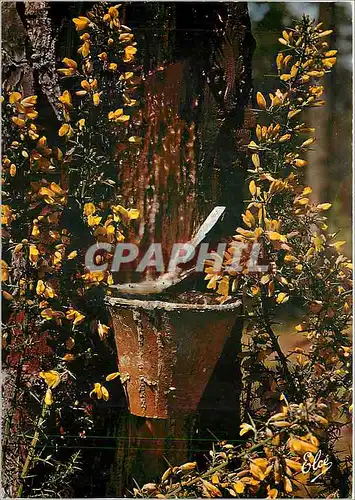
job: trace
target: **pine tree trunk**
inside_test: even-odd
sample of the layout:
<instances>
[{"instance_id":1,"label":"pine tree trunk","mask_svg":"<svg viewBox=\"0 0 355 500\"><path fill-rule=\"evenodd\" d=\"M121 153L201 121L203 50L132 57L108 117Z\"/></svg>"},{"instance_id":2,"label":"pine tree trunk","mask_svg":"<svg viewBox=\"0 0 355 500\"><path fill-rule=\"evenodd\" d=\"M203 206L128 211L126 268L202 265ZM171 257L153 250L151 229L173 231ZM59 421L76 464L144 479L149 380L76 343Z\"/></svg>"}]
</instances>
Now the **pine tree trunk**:
<instances>
[{"instance_id":1,"label":"pine tree trunk","mask_svg":"<svg viewBox=\"0 0 355 500\"><path fill-rule=\"evenodd\" d=\"M60 92L56 62L55 48L56 38L52 28L52 21L50 17L50 11L49 2L35 1L29 1L17 5L13 2L2 4L3 24L5 31L3 38L3 52L4 64L3 73L5 77L4 87L8 90L21 89L26 97L39 91L48 102L56 116L58 116L58 109L57 100Z\"/></svg>"}]
</instances>

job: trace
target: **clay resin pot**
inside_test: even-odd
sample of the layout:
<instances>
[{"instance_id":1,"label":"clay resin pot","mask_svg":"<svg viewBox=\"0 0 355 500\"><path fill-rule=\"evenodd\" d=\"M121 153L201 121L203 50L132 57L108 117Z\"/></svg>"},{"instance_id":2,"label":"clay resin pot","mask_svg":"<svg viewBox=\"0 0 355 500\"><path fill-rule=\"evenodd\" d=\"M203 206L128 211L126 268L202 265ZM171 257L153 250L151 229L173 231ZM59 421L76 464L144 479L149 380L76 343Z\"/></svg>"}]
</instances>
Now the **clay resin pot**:
<instances>
[{"instance_id":1,"label":"clay resin pot","mask_svg":"<svg viewBox=\"0 0 355 500\"><path fill-rule=\"evenodd\" d=\"M112 317L121 377L127 396L129 410L132 414L148 418L167 418L173 416L175 412L194 412L197 408L204 391L240 311L240 300L227 304L194 304L150 299L120 297L116 292L116 296L107 296L106 301Z\"/></svg>"}]
</instances>

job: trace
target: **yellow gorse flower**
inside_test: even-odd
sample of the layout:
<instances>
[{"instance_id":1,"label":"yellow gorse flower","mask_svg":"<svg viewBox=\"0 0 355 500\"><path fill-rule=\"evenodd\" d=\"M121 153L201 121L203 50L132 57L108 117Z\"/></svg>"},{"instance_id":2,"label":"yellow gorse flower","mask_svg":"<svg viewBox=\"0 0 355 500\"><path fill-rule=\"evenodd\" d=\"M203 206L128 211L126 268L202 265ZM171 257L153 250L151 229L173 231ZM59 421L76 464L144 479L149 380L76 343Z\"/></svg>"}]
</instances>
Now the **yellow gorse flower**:
<instances>
[{"instance_id":1,"label":"yellow gorse flower","mask_svg":"<svg viewBox=\"0 0 355 500\"><path fill-rule=\"evenodd\" d=\"M68 137L68 138L72 136L74 132L71 126L67 123L64 123L60 128L58 132L58 135L61 137Z\"/></svg>"},{"instance_id":2,"label":"yellow gorse flower","mask_svg":"<svg viewBox=\"0 0 355 500\"><path fill-rule=\"evenodd\" d=\"M119 80L127 80L131 79L134 75L134 73L132 72L125 72L120 75Z\"/></svg>"},{"instance_id":3,"label":"yellow gorse flower","mask_svg":"<svg viewBox=\"0 0 355 500\"><path fill-rule=\"evenodd\" d=\"M50 370L45 372L43 371L40 372L39 375L46 383L48 387L48 388L52 389L56 387L57 387L60 382L60 375L58 371L54 370Z\"/></svg>"},{"instance_id":4,"label":"yellow gorse flower","mask_svg":"<svg viewBox=\"0 0 355 500\"><path fill-rule=\"evenodd\" d=\"M30 245L29 250L29 259L32 264L36 264L38 260L39 254L38 248L34 245Z\"/></svg>"},{"instance_id":5,"label":"yellow gorse flower","mask_svg":"<svg viewBox=\"0 0 355 500\"><path fill-rule=\"evenodd\" d=\"M9 172L11 177L14 177L16 174L17 168L15 164L11 164L10 167Z\"/></svg>"},{"instance_id":6,"label":"yellow gorse flower","mask_svg":"<svg viewBox=\"0 0 355 500\"><path fill-rule=\"evenodd\" d=\"M109 8L107 13L103 16L103 22L108 23L111 29L116 28L120 28L120 24L118 16L119 15L118 11L119 5L114 6Z\"/></svg>"},{"instance_id":7,"label":"yellow gorse flower","mask_svg":"<svg viewBox=\"0 0 355 500\"><path fill-rule=\"evenodd\" d=\"M135 55L137 51L136 47L130 45L124 48L124 54L123 61L126 62L132 62L134 59L134 55Z\"/></svg>"},{"instance_id":8,"label":"yellow gorse flower","mask_svg":"<svg viewBox=\"0 0 355 500\"><path fill-rule=\"evenodd\" d=\"M4 282L8 281L9 277L9 268L7 263L3 260L1 260L1 281Z\"/></svg>"},{"instance_id":9,"label":"yellow gorse flower","mask_svg":"<svg viewBox=\"0 0 355 500\"><path fill-rule=\"evenodd\" d=\"M77 72L77 63L72 59L69 58L65 58L61 61L65 64L66 68L61 68L57 70L62 75L67 77L75 75Z\"/></svg>"},{"instance_id":10,"label":"yellow gorse flower","mask_svg":"<svg viewBox=\"0 0 355 500\"><path fill-rule=\"evenodd\" d=\"M302 437L291 437L288 442L288 446L290 450L301 456L302 456L307 452L313 453L313 454L317 453L319 446L318 440L315 436L311 435L307 435Z\"/></svg>"},{"instance_id":11,"label":"yellow gorse flower","mask_svg":"<svg viewBox=\"0 0 355 500\"><path fill-rule=\"evenodd\" d=\"M85 33L81 35L80 34L80 39L84 41L90 40L90 35L89 33Z\"/></svg>"},{"instance_id":12,"label":"yellow gorse flower","mask_svg":"<svg viewBox=\"0 0 355 500\"><path fill-rule=\"evenodd\" d=\"M88 56L90 53L90 49L91 45L90 40L85 40L81 47L80 46L78 50L76 52L84 58L88 57Z\"/></svg>"},{"instance_id":13,"label":"yellow gorse flower","mask_svg":"<svg viewBox=\"0 0 355 500\"><path fill-rule=\"evenodd\" d=\"M106 273L103 271L97 271L93 272L89 272L84 274L83 277L84 281L85 281L89 284L93 284L101 282L106 279Z\"/></svg>"},{"instance_id":14,"label":"yellow gorse flower","mask_svg":"<svg viewBox=\"0 0 355 500\"><path fill-rule=\"evenodd\" d=\"M242 423L240 426L240 430L241 428L239 435L242 436L250 431L253 431L254 433L254 427L251 425L246 423Z\"/></svg>"},{"instance_id":15,"label":"yellow gorse flower","mask_svg":"<svg viewBox=\"0 0 355 500\"><path fill-rule=\"evenodd\" d=\"M88 225L91 227L97 226L101 222L102 218L101 216L88 215Z\"/></svg>"},{"instance_id":16,"label":"yellow gorse flower","mask_svg":"<svg viewBox=\"0 0 355 500\"><path fill-rule=\"evenodd\" d=\"M11 223L12 219L12 210L9 205L2 205L1 208L1 224L3 225L7 225Z\"/></svg>"},{"instance_id":17,"label":"yellow gorse flower","mask_svg":"<svg viewBox=\"0 0 355 500\"><path fill-rule=\"evenodd\" d=\"M98 53L98 58L102 61L107 61L108 59L108 57L107 52L103 52L99 54Z\"/></svg>"},{"instance_id":18,"label":"yellow gorse flower","mask_svg":"<svg viewBox=\"0 0 355 500\"><path fill-rule=\"evenodd\" d=\"M115 372L113 373L112 373L106 376L106 381L108 381L108 382L115 379L116 378L120 376L120 373L119 372Z\"/></svg>"},{"instance_id":19,"label":"yellow gorse flower","mask_svg":"<svg viewBox=\"0 0 355 500\"><path fill-rule=\"evenodd\" d=\"M115 122L124 122L129 121L130 117L129 115L125 115L122 108L120 108L115 111L110 112L108 115L109 120Z\"/></svg>"},{"instance_id":20,"label":"yellow gorse flower","mask_svg":"<svg viewBox=\"0 0 355 500\"><path fill-rule=\"evenodd\" d=\"M103 324L100 322L99 321L97 330L100 338L102 341L106 337L110 329L111 328L104 324Z\"/></svg>"},{"instance_id":21,"label":"yellow gorse flower","mask_svg":"<svg viewBox=\"0 0 355 500\"><path fill-rule=\"evenodd\" d=\"M85 216L87 216L91 215L95 213L96 209L95 205L93 203L89 202L90 203L85 203L83 212Z\"/></svg>"},{"instance_id":22,"label":"yellow gorse flower","mask_svg":"<svg viewBox=\"0 0 355 500\"><path fill-rule=\"evenodd\" d=\"M122 42L131 42L134 37L135 36L131 33L121 33L119 37L119 40Z\"/></svg>"},{"instance_id":23,"label":"yellow gorse flower","mask_svg":"<svg viewBox=\"0 0 355 500\"><path fill-rule=\"evenodd\" d=\"M93 397L95 394L98 400L103 399L106 401L109 399L109 395L108 391L104 386L99 383L95 383L94 385L94 389L90 392L90 397Z\"/></svg>"},{"instance_id":24,"label":"yellow gorse flower","mask_svg":"<svg viewBox=\"0 0 355 500\"><path fill-rule=\"evenodd\" d=\"M66 318L71 321L73 321L73 325L78 325L82 323L85 319L85 316L81 313L78 311L72 308L70 308L67 312L66 314Z\"/></svg>"},{"instance_id":25,"label":"yellow gorse flower","mask_svg":"<svg viewBox=\"0 0 355 500\"><path fill-rule=\"evenodd\" d=\"M103 92L95 92L93 95L93 102L94 106L98 106L99 105L101 101L100 102L100 97L102 93Z\"/></svg>"},{"instance_id":26,"label":"yellow gorse flower","mask_svg":"<svg viewBox=\"0 0 355 500\"><path fill-rule=\"evenodd\" d=\"M21 101L21 105L26 108L32 107L36 105L38 96L37 95L33 95L27 97L22 100Z\"/></svg>"},{"instance_id":27,"label":"yellow gorse flower","mask_svg":"<svg viewBox=\"0 0 355 500\"><path fill-rule=\"evenodd\" d=\"M66 106L71 107L72 107L72 100L70 92L67 90L65 90L61 96L59 96L58 100L63 104Z\"/></svg>"},{"instance_id":28,"label":"yellow gorse flower","mask_svg":"<svg viewBox=\"0 0 355 500\"><path fill-rule=\"evenodd\" d=\"M50 388L48 388L45 395L44 402L47 406L49 406L53 404L53 401L52 392Z\"/></svg>"},{"instance_id":29,"label":"yellow gorse flower","mask_svg":"<svg viewBox=\"0 0 355 500\"><path fill-rule=\"evenodd\" d=\"M126 209L122 206L120 205L116 205L118 206L113 206L111 207L112 211L115 216L121 215L125 218L129 220L134 220L138 218L139 218L139 211L136 209Z\"/></svg>"},{"instance_id":30,"label":"yellow gorse flower","mask_svg":"<svg viewBox=\"0 0 355 500\"><path fill-rule=\"evenodd\" d=\"M87 18L83 16L81 16L77 18L73 18L73 20L72 20L75 25L77 31L81 31L87 28L90 24L90 20Z\"/></svg>"},{"instance_id":31,"label":"yellow gorse flower","mask_svg":"<svg viewBox=\"0 0 355 500\"><path fill-rule=\"evenodd\" d=\"M110 7L108 11L109 16L112 18L117 18L118 16L118 8L117 8L118 6L114 7Z\"/></svg>"},{"instance_id":32,"label":"yellow gorse flower","mask_svg":"<svg viewBox=\"0 0 355 500\"><path fill-rule=\"evenodd\" d=\"M9 103L12 104L16 103L17 102L22 99L22 94L18 92L12 92L9 97Z\"/></svg>"},{"instance_id":33,"label":"yellow gorse flower","mask_svg":"<svg viewBox=\"0 0 355 500\"><path fill-rule=\"evenodd\" d=\"M77 123L77 124L79 128L79 130L83 130L85 126L85 119L80 119Z\"/></svg>"},{"instance_id":34,"label":"yellow gorse flower","mask_svg":"<svg viewBox=\"0 0 355 500\"><path fill-rule=\"evenodd\" d=\"M67 67L68 68L72 68L76 70L77 68L77 64L75 60L65 57L62 61Z\"/></svg>"}]
</instances>

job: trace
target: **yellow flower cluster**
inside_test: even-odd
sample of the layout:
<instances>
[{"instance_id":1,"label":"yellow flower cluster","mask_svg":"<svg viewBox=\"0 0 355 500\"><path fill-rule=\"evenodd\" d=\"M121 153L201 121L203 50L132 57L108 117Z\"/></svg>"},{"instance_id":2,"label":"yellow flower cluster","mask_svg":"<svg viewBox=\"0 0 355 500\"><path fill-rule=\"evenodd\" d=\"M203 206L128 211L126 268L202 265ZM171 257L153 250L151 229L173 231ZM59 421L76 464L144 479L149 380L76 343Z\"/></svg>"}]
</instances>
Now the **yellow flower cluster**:
<instances>
[{"instance_id":1,"label":"yellow flower cluster","mask_svg":"<svg viewBox=\"0 0 355 500\"><path fill-rule=\"evenodd\" d=\"M137 52L136 43L132 41L134 37L129 28L121 24L119 18L119 5L108 8L102 19L90 18L82 16L73 19L77 31L92 30L84 32L80 37L83 43L77 52L83 59L80 71L76 61L67 57L62 60L65 66L57 71L63 76L82 78L80 82L80 88L75 91L75 95L82 99L90 98L94 106L99 107L105 92L98 80L93 76L94 66L98 62L102 65L102 69L112 73L119 73L122 63L129 64L133 63ZM65 123L62 124L58 132L60 137L72 138L76 132L81 133L86 125L83 118L77 121L75 127L71 123L70 111L73 107L73 101L70 92L66 90L59 98L60 105L62 110ZM123 93L123 105L129 107L135 106L138 102L130 96L136 87L133 71L124 71L118 75L118 80L124 83L125 89ZM108 37L102 51L98 53L97 60L91 55L91 50L95 43L95 35L103 22L103 30L108 31ZM130 115L121 107L108 113L108 120L112 123L127 123L130 119ZM139 140L132 136L129 142L138 144ZM117 59L117 53L121 55L121 59Z\"/></svg>"},{"instance_id":2,"label":"yellow flower cluster","mask_svg":"<svg viewBox=\"0 0 355 500\"><path fill-rule=\"evenodd\" d=\"M89 288L114 283L109 272L86 272L81 259L85 250L66 227L65 216L71 213L69 205L72 200L81 207L79 214L88 227L88 242L94 236L99 241L119 242L124 240L123 227L139 217L138 210L125 208L112 201L117 199L117 193L112 195L115 182L106 173L104 166L96 176L96 181L110 187L110 196L101 203L91 202L91 195L83 191L89 173L76 163L85 149L85 159L97 146L99 159L104 156L98 146L96 123L99 118L111 127L113 140L127 139L127 143L139 144L140 138L131 134L130 116L125 110L138 104L133 95L139 81L130 66L134 61L137 50L133 35L128 27L120 24L118 6L110 8L100 20L90 14L72 19L80 36L80 46L74 58L64 57L58 72L63 79L72 78L74 83L69 89L63 89L58 98L58 108L61 112L61 123L58 129L58 146L53 146L41 127L35 123L38 116L36 95L25 97L22 93L15 91L2 98L3 107L8 111L12 138L2 160L7 202L2 205L1 215L5 238L12 244L1 263L1 276L4 284L3 297L14 304L15 309L24 310L35 330L44 331L49 327L60 336L68 335L58 343L60 353L54 360L58 369L39 372L39 376L44 380L47 386L43 401L47 407L54 403L53 390L65 378L65 365L81 356L75 338L80 333L84 337L91 329L91 320L82 304ZM93 322L96 335L104 342L111 329L100 316ZM27 209L18 209L18 193L13 194L11 188L20 172L24 189L22 202ZM108 391L98 382L93 392L99 399L108 400ZM10 253L23 271L20 278L16 278L16 267L7 257ZM14 220L22 224L20 241L14 227ZM113 93L109 89L114 78L118 90ZM116 153L104 160L116 164ZM108 382L119 376L118 372L106 376ZM108 112L102 103L107 105L116 111ZM101 165L94 160L95 168L99 169ZM92 150L87 144L87 140L93 144ZM127 127L116 127L125 122ZM124 131L120 137L118 130Z\"/></svg>"}]
</instances>

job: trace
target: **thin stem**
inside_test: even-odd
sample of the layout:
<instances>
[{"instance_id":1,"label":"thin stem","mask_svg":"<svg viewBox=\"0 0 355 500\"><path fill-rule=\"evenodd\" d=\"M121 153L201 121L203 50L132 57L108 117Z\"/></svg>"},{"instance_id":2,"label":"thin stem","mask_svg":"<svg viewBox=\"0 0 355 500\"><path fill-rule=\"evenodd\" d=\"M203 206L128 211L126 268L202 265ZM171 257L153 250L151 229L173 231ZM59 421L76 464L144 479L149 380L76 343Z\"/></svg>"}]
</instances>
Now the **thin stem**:
<instances>
[{"instance_id":1,"label":"thin stem","mask_svg":"<svg viewBox=\"0 0 355 500\"><path fill-rule=\"evenodd\" d=\"M27 457L20 476L21 483L20 484L17 493L17 498L21 498L23 493L24 481L27 475L31 465L35 452L38 441L39 440L40 428L44 422L47 410L47 405L43 402L41 415L40 415L37 423L35 432L30 445Z\"/></svg>"},{"instance_id":2,"label":"thin stem","mask_svg":"<svg viewBox=\"0 0 355 500\"><path fill-rule=\"evenodd\" d=\"M267 297L261 297L261 305L263 313L263 318L264 322L263 326L268 334L272 344L273 349L277 353L282 369L284 376L288 383L291 390L292 395L296 401L301 401L302 399L296 386L292 374L289 369L288 364L287 358L283 352L279 344L277 335L274 332L271 325L268 306L267 301Z\"/></svg>"}]
</instances>

